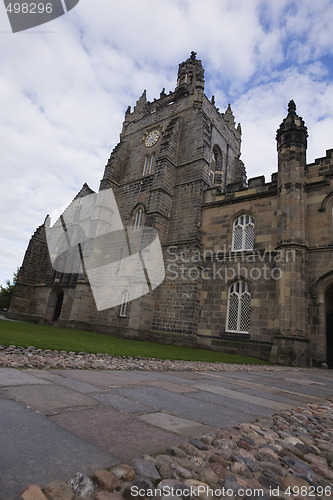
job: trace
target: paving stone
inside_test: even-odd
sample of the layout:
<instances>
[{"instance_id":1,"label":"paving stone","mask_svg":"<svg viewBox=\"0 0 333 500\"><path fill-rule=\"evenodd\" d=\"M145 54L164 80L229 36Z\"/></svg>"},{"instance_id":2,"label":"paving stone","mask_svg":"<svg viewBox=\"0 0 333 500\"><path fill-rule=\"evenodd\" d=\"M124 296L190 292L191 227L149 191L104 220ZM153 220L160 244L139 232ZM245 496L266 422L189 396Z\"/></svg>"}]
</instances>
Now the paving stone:
<instances>
[{"instance_id":1,"label":"paving stone","mask_svg":"<svg viewBox=\"0 0 333 500\"><path fill-rule=\"evenodd\" d=\"M148 405L144 405L137 401L132 400L117 394L101 393L103 394L91 394L92 397L108 406L120 411L131 414L136 414L145 413L153 411L153 407Z\"/></svg>"},{"instance_id":2,"label":"paving stone","mask_svg":"<svg viewBox=\"0 0 333 500\"><path fill-rule=\"evenodd\" d=\"M49 382L64 386L79 392L83 394L87 394L100 392L104 392L104 388L99 387L95 385L89 384L72 378L67 375L68 371L67 369L65 375L61 375L57 373L52 372L48 370L29 369L25 371L30 374L39 379Z\"/></svg>"},{"instance_id":3,"label":"paving stone","mask_svg":"<svg viewBox=\"0 0 333 500\"><path fill-rule=\"evenodd\" d=\"M51 422L58 422L65 428L55 427L73 437L66 429L70 429L74 433L81 433L85 440L90 438L101 449L118 449L129 453L129 458L142 455L145 462L154 467L163 480L183 483L187 480L198 480L210 486L233 485L237 487L262 487L266 491L260 500L268 500L267 491L269 487L291 483L296 484L331 484L331 459L333 436L332 424L333 400L322 403L312 403L282 410L276 415L273 408L265 408L251 404L261 415L267 415L254 423L241 423L229 429L226 421L214 429L210 426L204 430L205 435L200 437L200 433L188 437L204 444L205 450L184 440L184 434L177 435L162 428L157 428L138 418L99 404L95 398L93 408L77 408L68 412L66 408L57 415L50 417ZM76 371L64 370L61 375L55 370L51 372L52 377L38 377L49 385L59 385L62 389L76 391L82 396L94 396L107 395L123 402L128 399L133 404L148 406L149 397L160 409L153 414L164 414L168 411L168 418L173 417L173 412L180 411L175 417L189 423L202 418L204 411L217 413L213 418L225 417L222 401L224 396L200 389L179 391L177 386L183 383L185 389L198 385L219 388L228 380L228 390L243 397L252 382L258 386L265 385L266 389L259 393L260 397L280 388L283 394L289 394L287 399L300 400L301 388L299 383L284 380L283 370L272 371L256 367L257 372L246 371L242 366L241 371L189 373L123 372L108 373L98 370L93 378L89 371ZM123 471L119 465L120 484L128 498L134 498L130 490L131 481L147 485L156 484L158 479L152 481L142 477L133 478L134 470ZM241 418L249 418L250 413L244 415L242 399L224 397L228 405L232 401L235 406L233 413L240 407ZM6 390L23 388L19 386L3 386L0 398L0 413L3 404L20 404L5 399ZM305 387L311 401L315 401L318 385L307 383ZM321 388L332 391L333 385L326 376L317 377ZM309 381L316 371L304 370L289 370L294 373L308 373L303 378ZM186 402L191 410L197 405L196 413L184 417ZM158 438L155 442L156 448L148 451L156 431ZM62 385L57 383L58 377L66 379L68 375L70 382ZM132 444L142 440L142 448L138 453ZM68 362L76 362L75 354L64 355ZM102 358L97 356L85 361L99 364ZM106 495L116 495L115 500L119 498L119 492L102 492ZM99 467L111 467L115 462L109 461ZM88 497L96 500L96 496L103 493L97 491ZM163 450L169 450L159 455L148 455ZM38 378L37 374L29 370L28 375ZM0 476L0 492L3 485L3 477ZM276 393L272 398L273 403L277 404ZM152 365L149 360L146 367L150 370ZM130 362L123 359L118 361L125 364ZM293 394L293 389L297 386L297 394ZM179 471L190 477L180 476ZM301 377L289 377L292 381ZM142 401L142 394L146 397L146 401ZM29 390L36 384L30 383ZM82 357L76 361L81 364ZM234 418L233 425L239 421ZM119 383L117 388L111 386ZM96 392L90 393L92 387Z\"/></svg>"},{"instance_id":4,"label":"paving stone","mask_svg":"<svg viewBox=\"0 0 333 500\"><path fill-rule=\"evenodd\" d=\"M216 392L209 392L204 389L204 384L202 384L201 389L191 394L191 398L199 400L202 403L208 403L219 407L219 411L223 415L224 423L223 427L230 426L238 423L247 422L255 419L259 412L262 415L270 415L273 411L270 409L261 407L228 397L216 394ZM220 424L219 428L223 426Z\"/></svg>"},{"instance_id":5,"label":"paving stone","mask_svg":"<svg viewBox=\"0 0 333 500\"><path fill-rule=\"evenodd\" d=\"M96 400L71 389L49 383L44 385L37 384L31 385L26 385L18 387L10 387L7 389L9 397L22 402L34 410L41 412L49 412L56 409L73 408L77 406L92 406L96 405Z\"/></svg>"},{"instance_id":6,"label":"paving stone","mask_svg":"<svg viewBox=\"0 0 333 500\"><path fill-rule=\"evenodd\" d=\"M163 411L187 419L209 426L218 428L235 424L235 413L227 409L222 407L217 411L216 405L203 402L199 403L198 400L193 398L192 394L186 395L177 394L153 387L147 387L141 386L137 388L118 388L114 389L114 393L123 395L130 399L136 400L146 405L153 406L156 410Z\"/></svg>"},{"instance_id":7,"label":"paving stone","mask_svg":"<svg viewBox=\"0 0 333 500\"><path fill-rule=\"evenodd\" d=\"M49 382L41 379L25 372L25 371L8 368L0 368L0 387L22 386L35 384L40 385L44 385L49 383Z\"/></svg>"},{"instance_id":8,"label":"paving stone","mask_svg":"<svg viewBox=\"0 0 333 500\"><path fill-rule=\"evenodd\" d=\"M153 412L155 413L150 413L140 416L140 419L150 424L175 433L179 434L188 438L196 436L204 432L211 430L212 428L203 424L184 418L177 416L164 412Z\"/></svg>"},{"instance_id":9,"label":"paving stone","mask_svg":"<svg viewBox=\"0 0 333 500\"><path fill-rule=\"evenodd\" d=\"M221 396L242 401L242 402L265 408L268 408L274 410L280 410L283 408L290 407L292 406L266 399L260 397L238 392L235 390L231 390L224 387L218 386L198 384L195 384L194 387L200 390L208 391Z\"/></svg>"},{"instance_id":10,"label":"paving stone","mask_svg":"<svg viewBox=\"0 0 333 500\"><path fill-rule=\"evenodd\" d=\"M184 385L184 380L180 378L179 379L179 383L174 383L170 381L162 381L164 380L158 381L150 381L148 385L156 387L163 389L173 392L182 394L183 393L187 393L196 392L196 389L188 386Z\"/></svg>"},{"instance_id":11,"label":"paving stone","mask_svg":"<svg viewBox=\"0 0 333 500\"><path fill-rule=\"evenodd\" d=\"M43 416L30 410L20 403L12 400L0 400L0 420L1 424L0 441L1 458L0 491L4 498L16 498L29 483L41 483L42 487L56 478L67 479L81 469L91 470L114 465L118 460L111 454L97 447L62 428Z\"/></svg>"},{"instance_id":12,"label":"paving stone","mask_svg":"<svg viewBox=\"0 0 333 500\"><path fill-rule=\"evenodd\" d=\"M76 434L97 446L115 455L122 461L129 460L136 456L140 456L146 453L151 453L158 451L171 445L177 445L183 441L183 438L165 430L157 429L152 432L151 426L140 421L126 414L121 414L117 411L110 408L92 408L94 409L75 410L70 412L66 412L50 417L52 421Z\"/></svg>"}]
</instances>

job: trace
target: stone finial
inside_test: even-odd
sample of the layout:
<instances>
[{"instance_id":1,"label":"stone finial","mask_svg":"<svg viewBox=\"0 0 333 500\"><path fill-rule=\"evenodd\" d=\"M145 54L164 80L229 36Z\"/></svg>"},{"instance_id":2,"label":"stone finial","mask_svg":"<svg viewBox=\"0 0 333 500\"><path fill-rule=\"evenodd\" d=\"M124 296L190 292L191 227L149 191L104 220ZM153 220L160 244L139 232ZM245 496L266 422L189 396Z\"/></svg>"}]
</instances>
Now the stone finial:
<instances>
[{"instance_id":1,"label":"stone finial","mask_svg":"<svg viewBox=\"0 0 333 500\"><path fill-rule=\"evenodd\" d=\"M295 100L290 100L288 104L288 114L296 114L296 105L294 101Z\"/></svg>"},{"instance_id":2,"label":"stone finial","mask_svg":"<svg viewBox=\"0 0 333 500\"><path fill-rule=\"evenodd\" d=\"M233 113L230 103L229 103L227 108L225 112L225 114L230 116L234 116Z\"/></svg>"},{"instance_id":3,"label":"stone finial","mask_svg":"<svg viewBox=\"0 0 333 500\"><path fill-rule=\"evenodd\" d=\"M234 115L232 111L231 106L229 103L228 106L223 116L226 122L235 126L235 120Z\"/></svg>"},{"instance_id":4,"label":"stone finial","mask_svg":"<svg viewBox=\"0 0 333 500\"><path fill-rule=\"evenodd\" d=\"M281 145L299 144L303 144L307 148L307 137L308 135L307 128L302 117L296 114L296 105L294 100L290 100L288 104L288 113L286 117L282 122L280 126L277 131L276 137L278 150Z\"/></svg>"},{"instance_id":5,"label":"stone finial","mask_svg":"<svg viewBox=\"0 0 333 500\"><path fill-rule=\"evenodd\" d=\"M191 51L191 54L190 59L194 62L196 59L197 52Z\"/></svg>"}]
</instances>

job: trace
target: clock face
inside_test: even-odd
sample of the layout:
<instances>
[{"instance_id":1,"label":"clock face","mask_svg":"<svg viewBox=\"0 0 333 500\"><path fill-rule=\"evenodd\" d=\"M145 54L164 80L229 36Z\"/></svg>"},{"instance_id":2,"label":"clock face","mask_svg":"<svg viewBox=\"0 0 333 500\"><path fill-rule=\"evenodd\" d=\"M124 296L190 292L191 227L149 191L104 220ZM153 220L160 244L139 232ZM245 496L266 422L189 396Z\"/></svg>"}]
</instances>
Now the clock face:
<instances>
[{"instance_id":1,"label":"clock face","mask_svg":"<svg viewBox=\"0 0 333 500\"><path fill-rule=\"evenodd\" d=\"M160 136L160 132L158 130L154 130L149 133L145 140L145 143L146 147L151 147L156 144Z\"/></svg>"}]
</instances>

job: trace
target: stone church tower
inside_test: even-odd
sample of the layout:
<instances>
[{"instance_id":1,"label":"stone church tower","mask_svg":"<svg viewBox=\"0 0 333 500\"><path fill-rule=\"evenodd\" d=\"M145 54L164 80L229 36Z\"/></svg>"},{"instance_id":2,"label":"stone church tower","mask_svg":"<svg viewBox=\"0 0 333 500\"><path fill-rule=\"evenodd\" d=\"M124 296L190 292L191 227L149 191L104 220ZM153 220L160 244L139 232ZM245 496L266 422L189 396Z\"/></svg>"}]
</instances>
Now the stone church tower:
<instances>
[{"instance_id":1,"label":"stone church tower","mask_svg":"<svg viewBox=\"0 0 333 500\"><path fill-rule=\"evenodd\" d=\"M190 57L179 65L176 89L168 94L163 89L158 99L148 102L145 90L133 109L127 108L119 142L108 160L100 186L100 191L112 188L124 226L148 226L157 229L163 251L166 277L160 286L143 297L113 308L97 311L86 274L73 269L63 274L53 270L47 250L44 224L38 228L30 241L18 279L10 310L10 316L41 322L56 322L64 326L89 329L127 337L149 339L184 345L205 346L227 352L249 354L280 363L299 365L333 363L332 344L333 290L332 235L333 175L332 150L313 164L306 165L307 130L292 100L289 104L288 114L277 131L278 171L267 184L263 176L247 180L244 166L241 160L241 127L236 125L230 104L223 114L204 93L204 69L193 51ZM85 184L76 197L83 197L93 192Z\"/></svg>"}]
</instances>

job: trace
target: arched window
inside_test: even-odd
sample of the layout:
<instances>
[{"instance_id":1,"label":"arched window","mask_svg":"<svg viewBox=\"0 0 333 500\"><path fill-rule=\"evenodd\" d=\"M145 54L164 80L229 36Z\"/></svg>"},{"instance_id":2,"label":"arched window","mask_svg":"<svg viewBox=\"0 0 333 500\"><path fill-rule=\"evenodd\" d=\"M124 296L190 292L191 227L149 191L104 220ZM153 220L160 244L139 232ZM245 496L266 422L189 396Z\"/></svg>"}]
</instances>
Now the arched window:
<instances>
[{"instance_id":1,"label":"arched window","mask_svg":"<svg viewBox=\"0 0 333 500\"><path fill-rule=\"evenodd\" d=\"M218 145L214 145L213 149L212 168L215 171L221 171L222 169L222 153L221 149Z\"/></svg>"},{"instance_id":2,"label":"arched window","mask_svg":"<svg viewBox=\"0 0 333 500\"><path fill-rule=\"evenodd\" d=\"M152 154L151 158L150 159L148 174L152 174L154 169L155 163L155 154Z\"/></svg>"},{"instance_id":3,"label":"arched window","mask_svg":"<svg viewBox=\"0 0 333 500\"><path fill-rule=\"evenodd\" d=\"M59 317L60 317L63 303L64 296L64 292L62 291L56 295L56 298L55 304L52 321L58 321Z\"/></svg>"},{"instance_id":4,"label":"arched window","mask_svg":"<svg viewBox=\"0 0 333 500\"><path fill-rule=\"evenodd\" d=\"M139 208L136 213L135 217L134 226L134 230L139 230L142 224L143 216L143 208Z\"/></svg>"},{"instance_id":5,"label":"arched window","mask_svg":"<svg viewBox=\"0 0 333 500\"><path fill-rule=\"evenodd\" d=\"M127 315L127 311L129 295L127 290L126 289L123 293L122 298L122 302L120 306L120 311L119 315L122 317L126 317Z\"/></svg>"},{"instance_id":6,"label":"arched window","mask_svg":"<svg viewBox=\"0 0 333 500\"><path fill-rule=\"evenodd\" d=\"M220 183L221 181L222 169L222 152L220 147L216 144L215 144L213 148L211 161L209 169L209 175L212 181L215 182Z\"/></svg>"},{"instance_id":7,"label":"arched window","mask_svg":"<svg viewBox=\"0 0 333 500\"><path fill-rule=\"evenodd\" d=\"M232 250L237 251L252 250L254 243L254 219L251 215L247 214L243 214L236 218L233 224L233 235Z\"/></svg>"},{"instance_id":8,"label":"arched window","mask_svg":"<svg viewBox=\"0 0 333 500\"><path fill-rule=\"evenodd\" d=\"M150 164L149 160L149 156L148 154L145 158L143 170L143 176L146 176L148 172L148 168Z\"/></svg>"},{"instance_id":9,"label":"arched window","mask_svg":"<svg viewBox=\"0 0 333 500\"><path fill-rule=\"evenodd\" d=\"M228 295L227 322L226 327L226 331L231 332L244 333L248 333L249 329L250 317L251 288L247 282L243 280L238 280L231 284L229 288Z\"/></svg>"},{"instance_id":10,"label":"arched window","mask_svg":"<svg viewBox=\"0 0 333 500\"><path fill-rule=\"evenodd\" d=\"M145 176L153 173L154 168L155 164L155 153L150 156L148 154L145 158L143 170L143 176Z\"/></svg>"}]
</instances>

